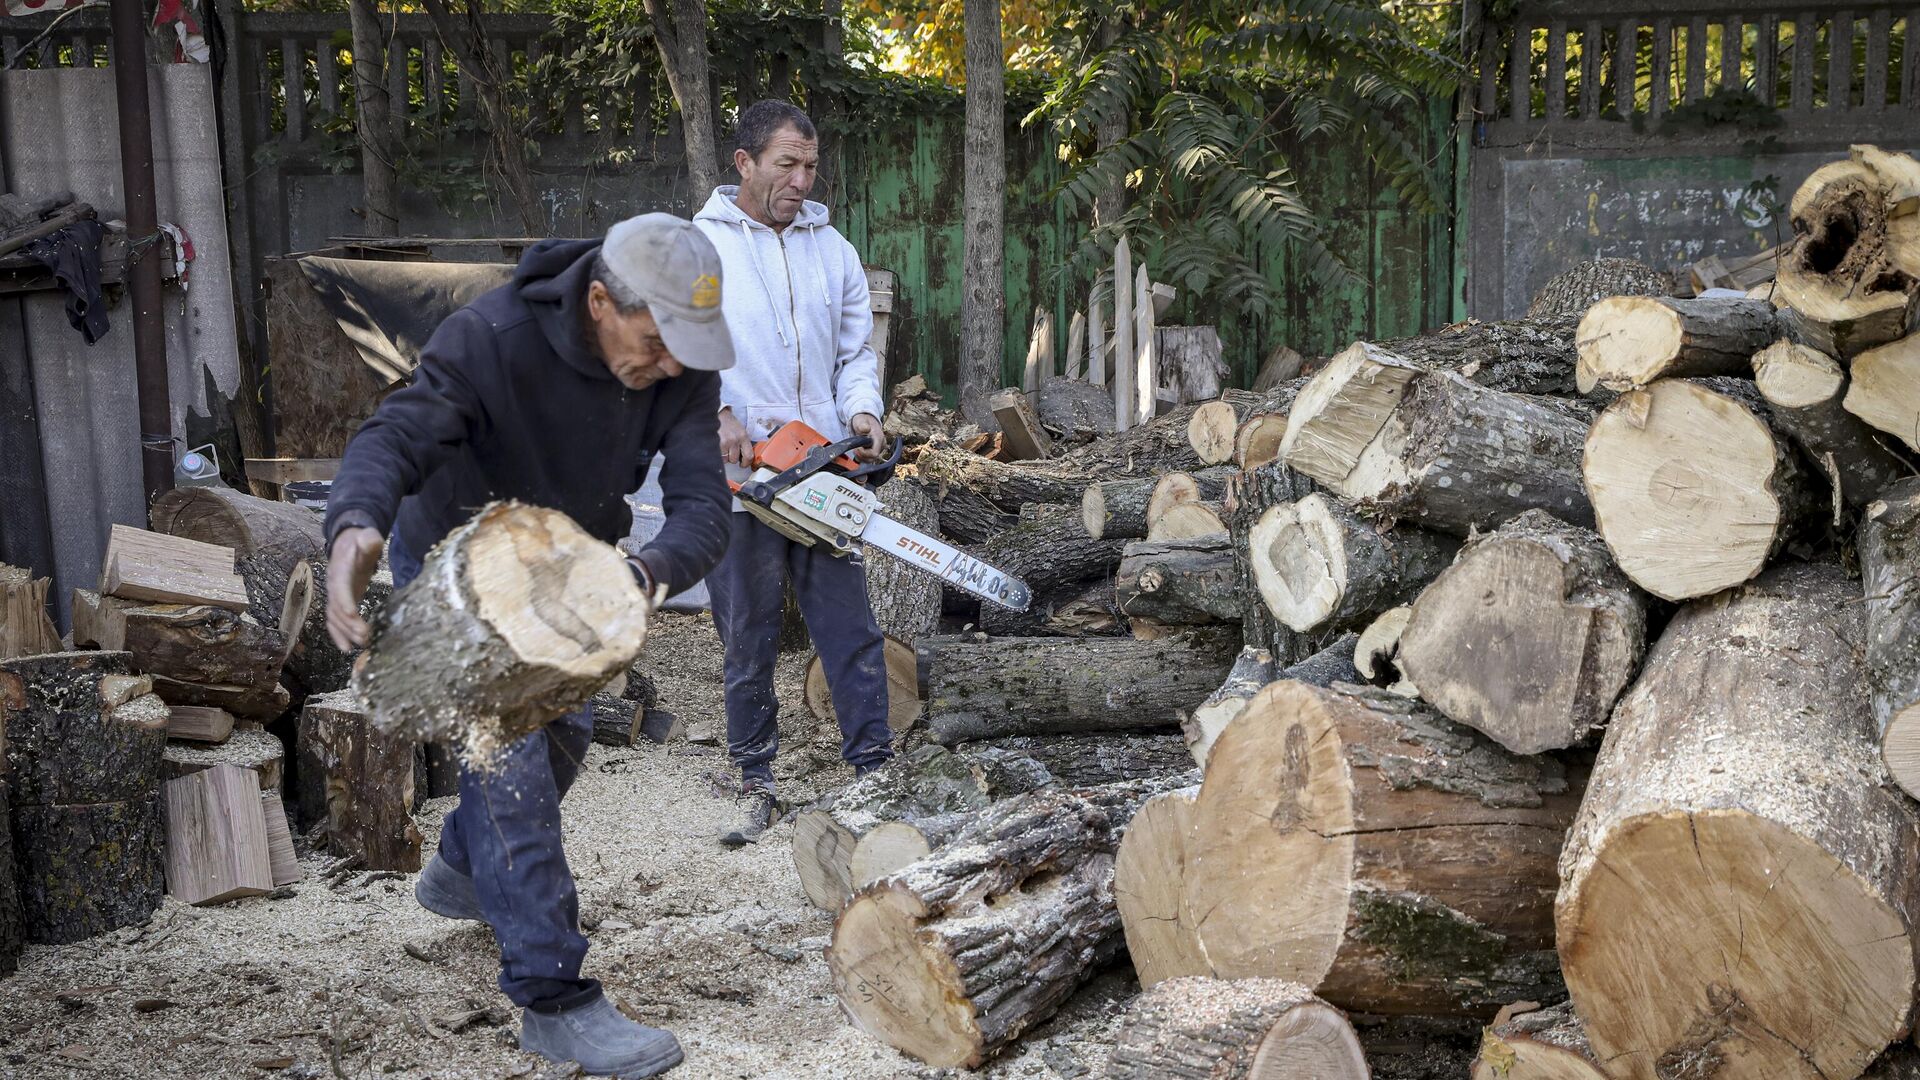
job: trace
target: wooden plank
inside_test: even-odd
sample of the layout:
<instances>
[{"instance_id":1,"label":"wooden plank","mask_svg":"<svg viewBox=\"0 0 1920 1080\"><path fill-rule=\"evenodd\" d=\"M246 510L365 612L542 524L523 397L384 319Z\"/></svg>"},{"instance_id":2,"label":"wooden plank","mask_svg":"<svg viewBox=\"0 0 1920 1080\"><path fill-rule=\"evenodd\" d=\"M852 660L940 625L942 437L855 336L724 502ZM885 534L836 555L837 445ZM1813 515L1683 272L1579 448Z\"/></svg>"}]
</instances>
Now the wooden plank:
<instances>
[{"instance_id":1,"label":"wooden plank","mask_svg":"<svg viewBox=\"0 0 1920 1080\"><path fill-rule=\"evenodd\" d=\"M1604 26L1598 19L1587 21L1582 31L1581 54L1581 77L1579 97L1580 114L1583 119L1593 121L1598 119L1600 111L1600 93L1604 55Z\"/></svg>"},{"instance_id":2,"label":"wooden plank","mask_svg":"<svg viewBox=\"0 0 1920 1080\"><path fill-rule=\"evenodd\" d=\"M1770 108L1778 106L1777 68L1776 59L1778 47L1779 23L1777 15L1763 14L1760 18L1756 36L1756 43L1754 55L1754 83L1756 95L1763 104Z\"/></svg>"},{"instance_id":3,"label":"wooden plank","mask_svg":"<svg viewBox=\"0 0 1920 1080\"><path fill-rule=\"evenodd\" d=\"M1125 235L1116 243L1112 290L1114 309L1113 327L1114 385L1117 432L1133 427L1135 411L1135 366L1133 285L1134 277L1132 253Z\"/></svg>"},{"instance_id":4,"label":"wooden plank","mask_svg":"<svg viewBox=\"0 0 1920 1080\"><path fill-rule=\"evenodd\" d=\"M1510 98L1510 117L1516 119L1528 119L1532 116L1531 93L1531 46L1532 28L1523 18L1516 18L1512 33L1509 62Z\"/></svg>"},{"instance_id":5,"label":"wooden plank","mask_svg":"<svg viewBox=\"0 0 1920 1080\"><path fill-rule=\"evenodd\" d=\"M1029 346L1023 372L1022 389L1029 393L1037 391L1041 382L1055 373L1054 356L1054 319L1052 313L1036 306L1031 326Z\"/></svg>"},{"instance_id":6,"label":"wooden plank","mask_svg":"<svg viewBox=\"0 0 1920 1080\"><path fill-rule=\"evenodd\" d=\"M336 478L342 458L246 458L244 468L249 479L281 485L305 481L330 481Z\"/></svg>"},{"instance_id":7,"label":"wooden plank","mask_svg":"<svg viewBox=\"0 0 1920 1080\"><path fill-rule=\"evenodd\" d=\"M1745 86L1742 74L1742 64L1744 48L1743 21L1737 13L1728 17L1722 25L1722 47L1720 81L1721 90L1727 92L1737 91Z\"/></svg>"},{"instance_id":8,"label":"wooden plank","mask_svg":"<svg viewBox=\"0 0 1920 1080\"><path fill-rule=\"evenodd\" d=\"M1102 386L1106 384L1107 354L1107 335L1105 317L1098 296L1089 298L1087 379L1093 386Z\"/></svg>"},{"instance_id":9,"label":"wooden plank","mask_svg":"<svg viewBox=\"0 0 1920 1080\"><path fill-rule=\"evenodd\" d=\"M185 739L203 743L223 743L230 737L236 721L232 714L223 709L207 706L169 706L167 733L170 738Z\"/></svg>"},{"instance_id":10,"label":"wooden plank","mask_svg":"<svg viewBox=\"0 0 1920 1080\"><path fill-rule=\"evenodd\" d=\"M0 660L60 651L64 648L60 635L47 613L46 596L51 579L34 577L31 570L0 564Z\"/></svg>"},{"instance_id":11,"label":"wooden plank","mask_svg":"<svg viewBox=\"0 0 1920 1080\"><path fill-rule=\"evenodd\" d=\"M1811 112L1813 105L1813 83L1814 53L1817 20L1811 12L1801 12L1793 17L1794 36L1791 65L1791 93L1788 107L1790 112L1801 113Z\"/></svg>"},{"instance_id":12,"label":"wooden plank","mask_svg":"<svg viewBox=\"0 0 1920 1080\"><path fill-rule=\"evenodd\" d=\"M301 872L282 797L278 791L262 791L261 804L266 828L272 884L276 887L292 884L300 880Z\"/></svg>"},{"instance_id":13,"label":"wooden plank","mask_svg":"<svg viewBox=\"0 0 1920 1080\"><path fill-rule=\"evenodd\" d=\"M317 103L319 112L325 116L336 116L339 111L339 84L336 51L329 37L313 41L313 46L316 63L317 87Z\"/></svg>"},{"instance_id":14,"label":"wooden plank","mask_svg":"<svg viewBox=\"0 0 1920 1080\"><path fill-rule=\"evenodd\" d=\"M1152 286L1146 265L1141 265L1137 271L1135 286L1135 312L1134 405L1133 424L1138 425L1150 421L1157 412L1158 376L1157 346Z\"/></svg>"},{"instance_id":15,"label":"wooden plank","mask_svg":"<svg viewBox=\"0 0 1920 1080\"><path fill-rule=\"evenodd\" d=\"M273 888L272 865L257 773L234 765L217 765L166 782L163 786L166 828L165 873L169 895L186 903L200 905L263 894Z\"/></svg>"},{"instance_id":16,"label":"wooden plank","mask_svg":"<svg viewBox=\"0 0 1920 1080\"><path fill-rule=\"evenodd\" d=\"M1177 290L1170 284L1163 282L1151 282L1151 291L1154 317L1156 321L1165 318L1177 296Z\"/></svg>"},{"instance_id":17,"label":"wooden plank","mask_svg":"<svg viewBox=\"0 0 1920 1080\"><path fill-rule=\"evenodd\" d=\"M106 595L158 603L205 604L245 612L249 603L243 580L235 571L233 549L115 524L112 529L98 591Z\"/></svg>"},{"instance_id":18,"label":"wooden plank","mask_svg":"<svg viewBox=\"0 0 1920 1080\"><path fill-rule=\"evenodd\" d=\"M1068 333L1068 341L1061 372L1069 379L1081 379L1084 373L1085 357L1086 316L1083 311L1076 310L1070 321Z\"/></svg>"},{"instance_id":19,"label":"wooden plank","mask_svg":"<svg viewBox=\"0 0 1920 1080\"><path fill-rule=\"evenodd\" d=\"M1050 438L1040 423L1025 393L1009 388L997 392L990 397L989 404L995 418L1001 425L1004 445L1012 460L1037 460L1049 458L1053 455L1053 446Z\"/></svg>"}]
</instances>

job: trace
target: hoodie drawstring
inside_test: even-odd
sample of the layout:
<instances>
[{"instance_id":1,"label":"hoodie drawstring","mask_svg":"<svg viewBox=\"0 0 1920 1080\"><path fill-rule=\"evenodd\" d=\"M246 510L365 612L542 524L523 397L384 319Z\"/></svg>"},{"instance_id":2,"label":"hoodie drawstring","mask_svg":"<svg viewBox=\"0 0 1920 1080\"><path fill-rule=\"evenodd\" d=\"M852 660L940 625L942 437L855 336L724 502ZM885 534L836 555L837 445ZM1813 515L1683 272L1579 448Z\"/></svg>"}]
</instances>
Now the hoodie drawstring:
<instances>
[{"instance_id":1,"label":"hoodie drawstring","mask_svg":"<svg viewBox=\"0 0 1920 1080\"><path fill-rule=\"evenodd\" d=\"M790 346L794 344L788 337L785 324L782 320L777 299L773 294L757 251L757 245L753 240L749 222L743 218L739 223L742 231L744 241L774 318L778 335L783 346Z\"/></svg>"}]
</instances>

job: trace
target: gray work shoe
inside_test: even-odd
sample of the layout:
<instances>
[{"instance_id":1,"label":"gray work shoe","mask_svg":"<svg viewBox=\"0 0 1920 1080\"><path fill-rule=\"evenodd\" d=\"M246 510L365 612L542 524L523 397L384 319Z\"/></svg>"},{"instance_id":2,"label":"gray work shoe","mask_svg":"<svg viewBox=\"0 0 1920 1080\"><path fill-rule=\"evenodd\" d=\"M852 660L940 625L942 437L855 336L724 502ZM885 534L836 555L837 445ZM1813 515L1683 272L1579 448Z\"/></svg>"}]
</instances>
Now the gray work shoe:
<instances>
[{"instance_id":1,"label":"gray work shoe","mask_svg":"<svg viewBox=\"0 0 1920 1080\"><path fill-rule=\"evenodd\" d=\"M471 878L453 869L436 853L420 874L415 891L417 901L425 909L445 918L486 922L479 906L475 887Z\"/></svg>"},{"instance_id":2,"label":"gray work shoe","mask_svg":"<svg viewBox=\"0 0 1920 1080\"><path fill-rule=\"evenodd\" d=\"M656 1076L681 1063L684 1054L673 1033L645 1026L623 1016L603 993L584 1004L557 1012L538 1012L530 1008L523 1010L520 1047L556 1062L576 1062L586 1074L632 1080Z\"/></svg>"},{"instance_id":3,"label":"gray work shoe","mask_svg":"<svg viewBox=\"0 0 1920 1080\"><path fill-rule=\"evenodd\" d=\"M744 788L735 799L735 820L723 829L718 841L725 847L737 848L756 842L772 822L776 809L776 801L772 790L763 786L753 785Z\"/></svg>"}]
</instances>

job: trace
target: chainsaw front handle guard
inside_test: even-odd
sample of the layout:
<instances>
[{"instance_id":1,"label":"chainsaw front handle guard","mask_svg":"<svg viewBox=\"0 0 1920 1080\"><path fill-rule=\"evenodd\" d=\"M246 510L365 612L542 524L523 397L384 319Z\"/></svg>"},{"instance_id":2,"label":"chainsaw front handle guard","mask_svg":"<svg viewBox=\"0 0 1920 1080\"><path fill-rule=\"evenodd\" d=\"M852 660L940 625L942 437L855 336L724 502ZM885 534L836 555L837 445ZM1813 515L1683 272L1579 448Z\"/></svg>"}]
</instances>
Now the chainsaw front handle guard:
<instances>
[{"instance_id":1,"label":"chainsaw front handle guard","mask_svg":"<svg viewBox=\"0 0 1920 1080\"><path fill-rule=\"evenodd\" d=\"M903 453L903 439L896 435L890 455L883 460L859 465L843 474L850 479L858 479L871 476L875 477L874 486L884 484L891 476Z\"/></svg>"}]
</instances>

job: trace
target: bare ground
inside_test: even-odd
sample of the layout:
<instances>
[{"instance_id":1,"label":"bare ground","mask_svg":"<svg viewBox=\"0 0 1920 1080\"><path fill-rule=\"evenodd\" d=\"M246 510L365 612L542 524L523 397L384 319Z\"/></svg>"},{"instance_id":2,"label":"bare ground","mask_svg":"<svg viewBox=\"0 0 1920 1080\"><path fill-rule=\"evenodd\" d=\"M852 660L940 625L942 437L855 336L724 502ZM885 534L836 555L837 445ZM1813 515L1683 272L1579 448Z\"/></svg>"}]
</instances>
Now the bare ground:
<instances>
[{"instance_id":1,"label":"bare ground","mask_svg":"<svg viewBox=\"0 0 1920 1080\"><path fill-rule=\"evenodd\" d=\"M17 975L0 981L0 1077L58 1080L83 1077L182 1078L238 1077L557 1078L576 1074L516 1050L517 1012L496 989L497 951L485 926L441 920L414 904L411 875L358 873L333 887L318 879L327 857L305 852L303 882L278 894L199 910L168 900L149 923L75 945L30 948ZM941 1076L855 1031L838 1011L822 954L832 923L804 899L794 877L788 824L780 824L757 846L729 853L712 841L732 806L715 788L729 776L722 748L680 743L617 750L595 745L564 808L567 850L579 884L583 925L592 946L585 965L631 1016L676 1031L688 1053L675 1078L876 1078ZM979 1075L990 1077L1079 1077L1098 1073L1120 1012L1136 989L1124 966L1095 980L1057 1017ZM721 725L719 647L706 616L668 615L647 648L662 707L678 712L696 734ZM777 769L783 798L796 801L849 779L836 735L806 715L799 690L804 655L780 663L783 745ZM1472 1026L1409 1030L1403 1025L1365 1026L1379 1078L1465 1076ZM430 852L451 799L439 799L418 815Z\"/></svg>"}]
</instances>

